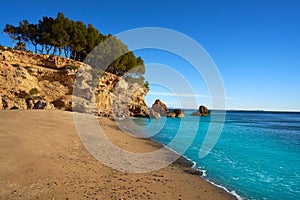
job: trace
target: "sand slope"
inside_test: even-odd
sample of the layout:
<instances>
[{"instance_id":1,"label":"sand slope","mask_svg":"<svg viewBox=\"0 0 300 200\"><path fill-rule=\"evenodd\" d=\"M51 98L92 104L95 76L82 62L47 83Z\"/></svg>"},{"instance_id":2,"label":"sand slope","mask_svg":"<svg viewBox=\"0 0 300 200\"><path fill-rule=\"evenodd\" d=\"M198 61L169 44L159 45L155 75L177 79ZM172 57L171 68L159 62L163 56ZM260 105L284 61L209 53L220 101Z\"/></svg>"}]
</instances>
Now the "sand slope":
<instances>
[{"instance_id":1,"label":"sand slope","mask_svg":"<svg viewBox=\"0 0 300 200\"><path fill-rule=\"evenodd\" d=\"M82 144L76 131L73 122L72 113L60 111L48 111L12 110L10 111L0 111L0 199L234 199L234 197L205 181L197 175L192 175L185 172L185 168L177 164L173 164L163 169L152 172L140 174L130 174L117 171L104 165L89 154ZM100 122L102 126L109 134L109 138L116 144L126 149L138 152L144 150L152 151L160 146L150 141L136 138L125 134L119 130L111 120L106 118L101 118Z\"/></svg>"}]
</instances>

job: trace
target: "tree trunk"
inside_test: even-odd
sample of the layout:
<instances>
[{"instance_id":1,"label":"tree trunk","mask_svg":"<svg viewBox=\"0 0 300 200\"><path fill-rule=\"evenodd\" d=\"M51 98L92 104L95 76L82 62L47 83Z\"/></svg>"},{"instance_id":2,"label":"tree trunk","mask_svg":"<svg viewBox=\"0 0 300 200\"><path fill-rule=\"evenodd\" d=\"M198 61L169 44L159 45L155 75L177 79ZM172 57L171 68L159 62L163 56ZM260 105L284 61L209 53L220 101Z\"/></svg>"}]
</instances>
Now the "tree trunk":
<instances>
[{"instance_id":1,"label":"tree trunk","mask_svg":"<svg viewBox=\"0 0 300 200\"><path fill-rule=\"evenodd\" d=\"M46 54L49 54L52 48L50 45L47 45L45 46L46 50Z\"/></svg>"},{"instance_id":2,"label":"tree trunk","mask_svg":"<svg viewBox=\"0 0 300 200\"><path fill-rule=\"evenodd\" d=\"M53 56L56 54L57 48L58 47L54 47L53 52Z\"/></svg>"},{"instance_id":3,"label":"tree trunk","mask_svg":"<svg viewBox=\"0 0 300 200\"><path fill-rule=\"evenodd\" d=\"M44 45L41 45L42 49L40 50L38 51L43 54L44 52Z\"/></svg>"},{"instance_id":4,"label":"tree trunk","mask_svg":"<svg viewBox=\"0 0 300 200\"><path fill-rule=\"evenodd\" d=\"M73 59L75 62L76 56L76 51L74 51L74 53L73 57L74 55Z\"/></svg>"},{"instance_id":5,"label":"tree trunk","mask_svg":"<svg viewBox=\"0 0 300 200\"><path fill-rule=\"evenodd\" d=\"M68 47L64 47L64 53L66 58L70 58L69 54Z\"/></svg>"}]
</instances>

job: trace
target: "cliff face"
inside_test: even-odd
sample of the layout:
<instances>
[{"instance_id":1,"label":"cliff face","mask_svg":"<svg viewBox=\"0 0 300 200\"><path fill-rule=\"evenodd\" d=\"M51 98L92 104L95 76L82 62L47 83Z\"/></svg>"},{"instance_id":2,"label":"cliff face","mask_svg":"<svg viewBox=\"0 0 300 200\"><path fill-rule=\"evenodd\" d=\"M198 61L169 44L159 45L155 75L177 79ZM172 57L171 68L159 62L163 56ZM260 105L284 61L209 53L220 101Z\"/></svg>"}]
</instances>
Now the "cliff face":
<instances>
[{"instance_id":1,"label":"cliff face","mask_svg":"<svg viewBox=\"0 0 300 200\"><path fill-rule=\"evenodd\" d=\"M98 115L103 116L129 117L131 116L146 117L148 116L148 109L146 104L144 98L148 91L148 89L136 83L127 82L122 78L113 74L105 72L101 77L95 91L95 107Z\"/></svg>"},{"instance_id":2,"label":"cliff face","mask_svg":"<svg viewBox=\"0 0 300 200\"><path fill-rule=\"evenodd\" d=\"M76 106L72 100L78 98L73 95L74 83L78 69L83 70L91 70L90 66L83 63L60 57L48 55L35 54L28 52L17 51L2 47L0 50L0 109L53 109L70 110ZM144 98L148 91L145 87L135 83L128 83L122 78L112 74L104 72L100 77L99 81L96 80L97 85L93 92L93 106L91 110L103 116L117 116L121 117L134 116L148 116L148 110Z\"/></svg>"}]
</instances>

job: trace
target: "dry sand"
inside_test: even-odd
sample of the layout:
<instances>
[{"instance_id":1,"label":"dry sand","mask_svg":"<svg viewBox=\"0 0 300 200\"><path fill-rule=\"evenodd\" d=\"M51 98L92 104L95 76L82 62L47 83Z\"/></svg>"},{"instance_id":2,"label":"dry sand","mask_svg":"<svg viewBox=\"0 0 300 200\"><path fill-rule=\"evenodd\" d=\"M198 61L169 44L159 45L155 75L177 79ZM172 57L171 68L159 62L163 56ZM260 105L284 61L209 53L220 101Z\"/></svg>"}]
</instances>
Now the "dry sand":
<instances>
[{"instance_id":1,"label":"dry sand","mask_svg":"<svg viewBox=\"0 0 300 200\"><path fill-rule=\"evenodd\" d=\"M183 159L160 170L147 173L137 174L120 172L104 165L93 157L89 153L82 144L74 126L72 113L61 111L48 111L13 110L9 111L0 111L0 199L106 199L189 199L235 199L233 196L207 182L198 175L194 175L186 172L188 166ZM108 118L101 118L100 123L111 141L123 148L134 152L147 151L153 151L161 146L148 140L136 138L125 134Z\"/></svg>"}]
</instances>

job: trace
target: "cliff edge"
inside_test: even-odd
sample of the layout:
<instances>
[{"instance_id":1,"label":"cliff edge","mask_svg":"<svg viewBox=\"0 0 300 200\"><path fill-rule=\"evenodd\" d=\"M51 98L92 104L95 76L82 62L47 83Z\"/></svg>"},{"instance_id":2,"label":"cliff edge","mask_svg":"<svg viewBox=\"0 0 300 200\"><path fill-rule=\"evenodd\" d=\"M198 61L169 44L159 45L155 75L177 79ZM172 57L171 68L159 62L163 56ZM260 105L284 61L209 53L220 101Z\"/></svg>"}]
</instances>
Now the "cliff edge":
<instances>
[{"instance_id":1,"label":"cliff edge","mask_svg":"<svg viewBox=\"0 0 300 200\"><path fill-rule=\"evenodd\" d=\"M0 109L49 109L72 110L78 106L74 100L80 98L74 95L74 83L79 70L90 71L93 69L88 65L71 59L50 55L36 54L29 52L14 50L4 47L0 47ZM91 111L102 116L115 117L124 117L137 116L148 117L148 110L144 98L148 91L146 87L137 83L132 83L126 82L123 78L107 72L101 72L100 78L96 80L89 80L89 83L95 85L94 92L92 90L93 102Z\"/></svg>"}]
</instances>

